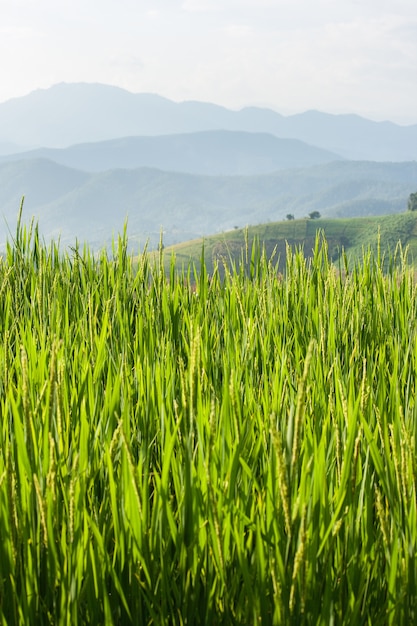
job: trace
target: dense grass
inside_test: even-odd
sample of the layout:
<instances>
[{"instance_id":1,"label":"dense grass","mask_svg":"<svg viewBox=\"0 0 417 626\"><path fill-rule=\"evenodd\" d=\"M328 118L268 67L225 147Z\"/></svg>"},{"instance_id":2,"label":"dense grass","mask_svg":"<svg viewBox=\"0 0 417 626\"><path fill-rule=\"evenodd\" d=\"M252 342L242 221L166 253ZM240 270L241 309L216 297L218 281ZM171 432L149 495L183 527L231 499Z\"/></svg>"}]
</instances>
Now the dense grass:
<instances>
[{"instance_id":1,"label":"dense grass","mask_svg":"<svg viewBox=\"0 0 417 626\"><path fill-rule=\"evenodd\" d=\"M417 411L415 395L417 364L416 331L417 293L404 259L384 275L378 257L367 254L361 264L338 272L329 262L325 243L317 240L312 261L288 249L286 278L279 278L273 265L254 248L249 273L238 267L220 280L219 272L178 275L173 268L165 275L162 255L153 266L145 253L134 266L121 237L111 259L104 253L97 259L84 249L62 254L54 245L43 247L35 230L20 229L0 265L0 413L0 615L3 624L354 624L411 624L417 620L416 545L416 453Z\"/></svg>"}]
</instances>

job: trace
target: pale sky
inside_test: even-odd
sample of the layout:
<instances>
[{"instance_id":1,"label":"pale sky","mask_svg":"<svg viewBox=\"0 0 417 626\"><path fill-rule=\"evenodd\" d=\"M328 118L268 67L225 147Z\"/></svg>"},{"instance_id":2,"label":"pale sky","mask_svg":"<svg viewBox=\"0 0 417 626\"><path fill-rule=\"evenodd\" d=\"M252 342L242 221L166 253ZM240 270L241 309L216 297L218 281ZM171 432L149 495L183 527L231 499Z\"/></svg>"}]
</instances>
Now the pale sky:
<instances>
[{"instance_id":1,"label":"pale sky","mask_svg":"<svg viewBox=\"0 0 417 626\"><path fill-rule=\"evenodd\" d=\"M315 109L331 113L356 113L377 120L387 119L401 123L417 123L417 0L141 0L0 0L0 101L26 94L37 88L46 88L58 82L98 82L120 86L134 92L153 92L177 101L190 100L210 101L235 109L248 105L268 106L285 115Z\"/></svg>"}]
</instances>

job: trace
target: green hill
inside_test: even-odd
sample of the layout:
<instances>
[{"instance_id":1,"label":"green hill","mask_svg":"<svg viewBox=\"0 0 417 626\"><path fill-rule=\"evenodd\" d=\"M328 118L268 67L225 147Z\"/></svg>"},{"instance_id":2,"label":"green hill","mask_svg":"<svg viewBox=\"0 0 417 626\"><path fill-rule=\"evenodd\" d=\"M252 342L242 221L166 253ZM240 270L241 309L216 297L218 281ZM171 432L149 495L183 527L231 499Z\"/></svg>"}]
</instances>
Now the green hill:
<instances>
[{"instance_id":1,"label":"green hill","mask_svg":"<svg viewBox=\"0 0 417 626\"><path fill-rule=\"evenodd\" d=\"M417 264L417 213L409 212L400 214L360 218L338 219L305 219L271 223L235 230L165 248L165 258L167 265L174 254L177 267L186 265L191 261L199 269L203 251L207 270L211 273L217 260L221 266L237 263L242 259L249 264L254 242L258 242L268 258L273 258L278 261L280 270L284 270L286 249L287 245L296 248L302 247L307 258L312 255L318 232L322 232L327 242L329 257L336 264L343 261L344 256L350 264L358 260L369 250L385 255L387 259L396 252L399 242L403 251L407 250L408 263Z\"/></svg>"}]
</instances>

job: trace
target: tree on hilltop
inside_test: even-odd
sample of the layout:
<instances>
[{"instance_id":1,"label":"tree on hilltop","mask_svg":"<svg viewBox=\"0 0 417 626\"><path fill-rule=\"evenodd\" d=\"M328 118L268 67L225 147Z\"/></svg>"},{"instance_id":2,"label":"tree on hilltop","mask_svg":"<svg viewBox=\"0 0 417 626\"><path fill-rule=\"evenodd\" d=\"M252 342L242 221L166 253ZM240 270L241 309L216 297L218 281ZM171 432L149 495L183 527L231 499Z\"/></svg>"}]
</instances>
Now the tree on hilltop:
<instances>
[{"instance_id":1,"label":"tree on hilltop","mask_svg":"<svg viewBox=\"0 0 417 626\"><path fill-rule=\"evenodd\" d=\"M321 215L319 211L314 211L310 213L309 214L309 218L312 219L318 219L322 216Z\"/></svg>"},{"instance_id":2,"label":"tree on hilltop","mask_svg":"<svg viewBox=\"0 0 417 626\"><path fill-rule=\"evenodd\" d=\"M411 193L408 199L408 210L411 211L417 211L417 193Z\"/></svg>"}]
</instances>

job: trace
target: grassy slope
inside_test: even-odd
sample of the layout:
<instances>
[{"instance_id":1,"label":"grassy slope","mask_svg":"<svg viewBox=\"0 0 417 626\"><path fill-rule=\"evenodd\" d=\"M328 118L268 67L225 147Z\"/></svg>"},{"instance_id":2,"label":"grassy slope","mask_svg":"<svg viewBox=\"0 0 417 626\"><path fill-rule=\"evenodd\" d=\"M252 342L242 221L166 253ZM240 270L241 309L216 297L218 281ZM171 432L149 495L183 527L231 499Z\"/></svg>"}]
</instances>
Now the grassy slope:
<instances>
[{"instance_id":1,"label":"grassy slope","mask_svg":"<svg viewBox=\"0 0 417 626\"><path fill-rule=\"evenodd\" d=\"M238 261L242 256L249 256L251 242L258 240L265 250L268 257L274 254L279 257L281 269L287 243L292 247L302 246L306 256L310 256L314 247L317 230L323 231L328 244L329 256L337 263L343 250L349 259L355 260L361 257L369 248L376 250L380 241L381 252L388 254L395 251L397 245L400 241L403 248L408 248L410 263L415 263L417 258L417 213L403 213L401 214L362 218L313 220L307 219L270 223L249 227L245 230L239 229L173 246L166 249L166 259L170 258L170 253L174 253L178 266L187 265L191 259L198 269L204 243L204 254L208 270L212 272L214 260Z\"/></svg>"}]
</instances>

